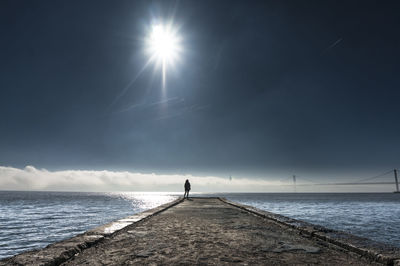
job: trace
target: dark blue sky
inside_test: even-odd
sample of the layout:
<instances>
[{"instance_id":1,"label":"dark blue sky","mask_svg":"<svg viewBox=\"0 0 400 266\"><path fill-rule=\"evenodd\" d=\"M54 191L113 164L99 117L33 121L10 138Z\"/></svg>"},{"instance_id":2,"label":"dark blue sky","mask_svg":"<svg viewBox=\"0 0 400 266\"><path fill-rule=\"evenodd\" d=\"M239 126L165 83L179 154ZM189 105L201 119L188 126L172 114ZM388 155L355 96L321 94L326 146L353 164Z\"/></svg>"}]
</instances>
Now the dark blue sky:
<instances>
[{"instance_id":1,"label":"dark blue sky","mask_svg":"<svg viewBox=\"0 0 400 266\"><path fill-rule=\"evenodd\" d=\"M325 174L365 171L380 172L399 166L400 142L400 77L399 1L93 1L4 1L0 1L0 120L0 164L17 167L28 165L50 169L106 169L169 173L262 175L276 172ZM180 63L168 72L166 95L162 94L160 71L148 66L122 97L117 98L147 62L144 40L154 19L168 20L172 16L183 40L184 51Z\"/></svg>"}]
</instances>

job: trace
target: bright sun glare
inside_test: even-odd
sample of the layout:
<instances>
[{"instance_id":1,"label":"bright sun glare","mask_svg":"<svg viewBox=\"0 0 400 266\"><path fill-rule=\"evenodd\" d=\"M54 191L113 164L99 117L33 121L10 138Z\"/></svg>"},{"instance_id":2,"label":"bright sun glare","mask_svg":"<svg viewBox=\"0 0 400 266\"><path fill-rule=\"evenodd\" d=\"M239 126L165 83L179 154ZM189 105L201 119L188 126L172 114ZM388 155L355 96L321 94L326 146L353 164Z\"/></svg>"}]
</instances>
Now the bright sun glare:
<instances>
[{"instance_id":1,"label":"bright sun glare","mask_svg":"<svg viewBox=\"0 0 400 266\"><path fill-rule=\"evenodd\" d=\"M178 38L172 30L162 25L153 26L149 41L149 47L150 51L155 58L162 61L166 61L166 63L171 63L176 58L179 48Z\"/></svg>"},{"instance_id":2,"label":"bright sun glare","mask_svg":"<svg viewBox=\"0 0 400 266\"><path fill-rule=\"evenodd\" d=\"M157 65L161 65L162 69L163 86L165 89L166 69L168 65L174 66L172 65L179 59L179 55L181 51L180 39L175 28L170 25L157 24L152 27L151 31L147 40L147 48L150 55L150 60L155 61Z\"/></svg>"}]
</instances>

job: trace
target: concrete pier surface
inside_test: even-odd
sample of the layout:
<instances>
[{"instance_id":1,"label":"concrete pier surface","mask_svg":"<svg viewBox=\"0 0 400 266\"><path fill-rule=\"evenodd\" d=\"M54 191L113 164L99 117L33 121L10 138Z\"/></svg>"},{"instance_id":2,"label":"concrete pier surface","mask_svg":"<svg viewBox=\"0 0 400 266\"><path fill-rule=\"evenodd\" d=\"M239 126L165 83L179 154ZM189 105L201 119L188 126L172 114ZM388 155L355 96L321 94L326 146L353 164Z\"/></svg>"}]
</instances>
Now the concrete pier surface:
<instances>
[{"instance_id":1,"label":"concrete pier surface","mask_svg":"<svg viewBox=\"0 0 400 266\"><path fill-rule=\"evenodd\" d=\"M43 250L24 253L2 261L0 264L13 265L29 264L36 265L172 265L228 265L232 264L247 265L399 265L400 254L399 249L373 242L362 238L312 225L217 198L192 198L188 200L179 200L153 210L114 223L94 229L73 239L51 245Z\"/></svg>"}]
</instances>

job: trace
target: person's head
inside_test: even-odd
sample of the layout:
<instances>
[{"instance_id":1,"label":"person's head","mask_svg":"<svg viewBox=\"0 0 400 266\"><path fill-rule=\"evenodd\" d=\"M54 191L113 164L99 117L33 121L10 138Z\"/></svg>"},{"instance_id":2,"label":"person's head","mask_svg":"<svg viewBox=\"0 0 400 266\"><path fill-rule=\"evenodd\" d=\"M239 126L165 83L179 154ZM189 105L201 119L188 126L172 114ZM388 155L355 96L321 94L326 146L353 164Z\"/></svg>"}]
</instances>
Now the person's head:
<instances>
[{"instance_id":1,"label":"person's head","mask_svg":"<svg viewBox=\"0 0 400 266\"><path fill-rule=\"evenodd\" d=\"M189 181L187 178L185 183L188 183Z\"/></svg>"}]
</instances>

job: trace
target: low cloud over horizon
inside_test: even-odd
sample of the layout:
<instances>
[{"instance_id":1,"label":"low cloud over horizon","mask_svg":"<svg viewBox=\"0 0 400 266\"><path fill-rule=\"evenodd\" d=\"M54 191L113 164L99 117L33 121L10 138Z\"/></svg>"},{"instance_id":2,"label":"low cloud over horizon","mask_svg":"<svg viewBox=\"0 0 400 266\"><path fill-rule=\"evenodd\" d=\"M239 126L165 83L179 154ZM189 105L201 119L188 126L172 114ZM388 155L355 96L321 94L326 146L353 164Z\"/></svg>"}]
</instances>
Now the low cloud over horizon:
<instances>
[{"instance_id":1,"label":"low cloud over horizon","mask_svg":"<svg viewBox=\"0 0 400 266\"><path fill-rule=\"evenodd\" d=\"M296 188L293 186L292 177L279 180L275 179L271 179L235 177L230 178L210 175L206 176L196 176L188 174L166 174L144 173L125 171L95 170L72 170L50 171L44 168L40 169L30 165L20 169L9 166L0 166L0 190L41 191L68 191L91 192L115 192L119 191L142 192L182 192L185 180L189 179L192 185L192 192L392 192L394 188L392 184L384 184L371 186L359 185L351 185L347 186L330 184L320 184L302 180L298 180ZM336 179L337 182L347 181L345 179ZM391 177L387 175L387 180L390 181Z\"/></svg>"},{"instance_id":2,"label":"low cloud over horizon","mask_svg":"<svg viewBox=\"0 0 400 266\"><path fill-rule=\"evenodd\" d=\"M193 192L244 192L251 191L258 192L271 191L271 186L275 187L283 184L279 181L269 181L257 179L237 178L232 179L213 176L200 176L173 174L157 174L137 173L126 171L92 170L73 170L51 171L44 169L38 169L33 166L29 165L22 169L4 166L0 166L0 190L36 190L79 191L181 191L183 188L183 184L186 179L190 180Z\"/></svg>"}]
</instances>

